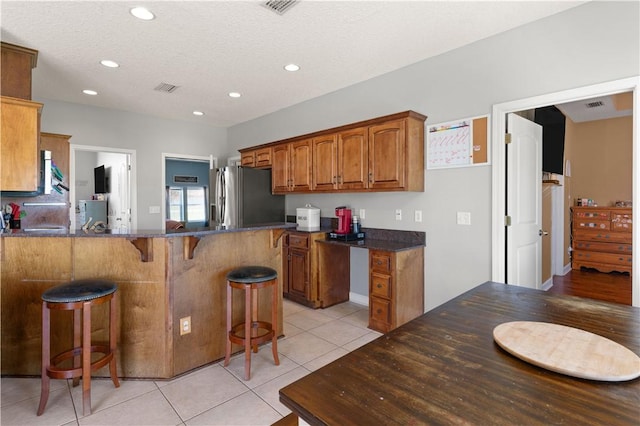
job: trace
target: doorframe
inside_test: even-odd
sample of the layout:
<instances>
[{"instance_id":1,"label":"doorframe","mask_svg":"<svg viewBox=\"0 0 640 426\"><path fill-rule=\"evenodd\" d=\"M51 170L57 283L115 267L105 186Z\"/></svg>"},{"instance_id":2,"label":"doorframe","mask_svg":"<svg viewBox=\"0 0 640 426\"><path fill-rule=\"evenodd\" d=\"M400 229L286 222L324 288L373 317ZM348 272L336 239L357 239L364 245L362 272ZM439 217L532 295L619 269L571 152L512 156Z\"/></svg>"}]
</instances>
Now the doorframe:
<instances>
[{"instance_id":1,"label":"doorframe","mask_svg":"<svg viewBox=\"0 0 640 426\"><path fill-rule=\"evenodd\" d=\"M75 144L70 144L70 184L69 197L70 205L69 209L70 219L70 229L75 230L79 229L75 221L75 210L76 196L75 192L76 174L75 165L76 167L76 151L86 151L100 153L112 153L129 155L130 162L129 197L130 216L131 220L130 227L130 231L137 231L137 190L136 169L136 150L109 147L81 145Z\"/></svg>"},{"instance_id":2,"label":"doorframe","mask_svg":"<svg viewBox=\"0 0 640 426\"><path fill-rule=\"evenodd\" d=\"M492 280L498 282L505 282L506 252L506 232L504 223L506 212L506 147L503 136L506 132L506 114L539 107L625 92L633 91L633 127L632 156L633 160L632 173L632 198L634 206L639 206L640 198L638 190L640 186L640 150L638 144L638 135L640 135L640 76L627 78L528 98L493 105L491 129L492 185ZM638 274L639 256L633 256L632 263L632 305L640 308L640 278ZM640 248L640 231L635 226L632 232L632 242L634 247Z\"/></svg>"},{"instance_id":3,"label":"doorframe","mask_svg":"<svg viewBox=\"0 0 640 426\"><path fill-rule=\"evenodd\" d=\"M161 190L161 207L160 205L162 221L162 230L166 232L166 160L172 159L188 161L190 160L202 162L209 162L209 169L211 170L217 168L218 164L218 158L213 156L213 153L207 156L167 153L163 152L161 155L161 183L162 181ZM211 209L209 205L209 212Z\"/></svg>"}]
</instances>

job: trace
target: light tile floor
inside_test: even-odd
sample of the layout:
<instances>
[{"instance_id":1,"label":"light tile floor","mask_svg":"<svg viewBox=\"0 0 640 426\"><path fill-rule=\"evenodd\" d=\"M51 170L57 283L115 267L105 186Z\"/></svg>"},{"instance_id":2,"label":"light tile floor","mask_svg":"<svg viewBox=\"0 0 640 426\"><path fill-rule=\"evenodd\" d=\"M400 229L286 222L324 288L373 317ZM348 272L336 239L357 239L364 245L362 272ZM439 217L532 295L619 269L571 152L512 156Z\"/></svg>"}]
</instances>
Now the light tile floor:
<instances>
[{"instance_id":1,"label":"light tile floor","mask_svg":"<svg viewBox=\"0 0 640 426\"><path fill-rule=\"evenodd\" d=\"M279 402L279 389L382 335L367 328L368 308L351 302L344 303L325 309L313 310L285 299L283 305L284 331L285 337L278 341L280 365L274 366L270 345L262 346L257 354L252 354L251 381L244 381L244 354L235 355L227 368L220 361L169 381L135 380L121 380L120 388L115 388L109 379L92 379L92 415L83 417L81 387L72 387L70 381L52 380L50 396L44 415L36 416L40 393L40 378L1 378L0 424L4 426L15 425L269 425L291 412Z\"/></svg>"}]
</instances>

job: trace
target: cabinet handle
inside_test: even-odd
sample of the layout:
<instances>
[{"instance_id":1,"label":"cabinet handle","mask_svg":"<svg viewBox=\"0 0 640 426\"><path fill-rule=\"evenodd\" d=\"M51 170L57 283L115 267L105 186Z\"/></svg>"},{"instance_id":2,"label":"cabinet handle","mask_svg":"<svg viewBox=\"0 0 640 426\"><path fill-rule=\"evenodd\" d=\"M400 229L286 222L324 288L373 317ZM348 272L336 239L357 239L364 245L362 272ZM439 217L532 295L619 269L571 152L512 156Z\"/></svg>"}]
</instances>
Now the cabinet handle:
<instances>
[{"instance_id":1,"label":"cabinet handle","mask_svg":"<svg viewBox=\"0 0 640 426\"><path fill-rule=\"evenodd\" d=\"M383 312L382 311L381 309L377 309L377 311L375 311L379 314Z\"/></svg>"},{"instance_id":2,"label":"cabinet handle","mask_svg":"<svg viewBox=\"0 0 640 426\"><path fill-rule=\"evenodd\" d=\"M379 289L383 287L382 286L379 282L377 285L378 290Z\"/></svg>"},{"instance_id":3,"label":"cabinet handle","mask_svg":"<svg viewBox=\"0 0 640 426\"><path fill-rule=\"evenodd\" d=\"M369 182L373 182L373 174L371 173L369 173Z\"/></svg>"}]
</instances>

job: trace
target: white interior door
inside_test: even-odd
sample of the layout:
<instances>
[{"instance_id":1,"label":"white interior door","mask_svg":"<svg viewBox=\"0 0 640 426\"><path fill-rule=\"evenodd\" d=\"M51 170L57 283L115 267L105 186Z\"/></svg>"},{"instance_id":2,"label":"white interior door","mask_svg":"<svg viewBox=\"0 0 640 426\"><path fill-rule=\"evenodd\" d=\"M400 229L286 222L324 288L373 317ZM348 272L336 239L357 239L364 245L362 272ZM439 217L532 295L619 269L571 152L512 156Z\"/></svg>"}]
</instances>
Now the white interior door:
<instances>
[{"instance_id":1,"label":"white interior door","mask_svg":"<svg viewBox=\"0 0 640 426\"><path fill-rule=\"evenodd\" d=\"M506 283L538 289L541 288L542 250L542 126L514 114L507 114L507 130L511 135L511 142L507 148L507 214L511 219L511 225L506 228L507 249Z\"/></svg>"}]
</instances>

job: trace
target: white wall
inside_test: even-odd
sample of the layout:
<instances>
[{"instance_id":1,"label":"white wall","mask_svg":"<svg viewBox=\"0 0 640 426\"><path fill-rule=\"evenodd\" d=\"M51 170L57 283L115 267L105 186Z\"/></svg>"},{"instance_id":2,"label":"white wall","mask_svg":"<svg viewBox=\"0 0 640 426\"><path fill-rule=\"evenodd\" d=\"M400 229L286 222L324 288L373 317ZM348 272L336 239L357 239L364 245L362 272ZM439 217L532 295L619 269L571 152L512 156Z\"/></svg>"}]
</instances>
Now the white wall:
<instances>
[{"instance_id":1,"label":"white wall","mask_svg":"<svg viewBox=\"0 0 640 426\"><path fill-rule=\"evenodd\" d=\"M402 69L233 127L229 128L229 156L236 149L282 139L375 117L411 109L428 116L427 124L488 114L493 104L634 76L640 74L640 4L636 2L591 2L573 9L418 63ZM366 217L362 222L364 227L417 230L427 232L427 245L425 255L425 305L428 310L491 278L491 166L430 171L426 171L425 193L329 194L287 196L287 214L295 214L295 208L310 203L320 207L322 216L334 216L333 208L342 204L366 209ZM456 226L456 211L471 212L471 226ZM423 223L412 222L414 209L423 209ZM403 208L404 216L400 223L394 219L395 208Z\"/></svg>"},{"instance_id":2,"label":"white wall","mask_svg":"<svg viewBox=\"0 0 640 426\"><path fill-rule=\"evenodd\" d=\"M162 152L207 156L211 154L215 156L228 151L227 144L227 129L153 117L122 111L42 99L35 99L44 104L41 121L41 131L72 135L72 144L136 150L137 164L137 207L138 229L162 229L163 219L160 214L149 214L149 206L160 206L164 189L161 173L163 165Z\"/></svg>"}]
</instances>

